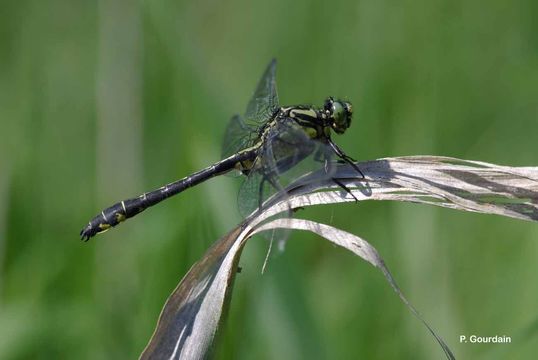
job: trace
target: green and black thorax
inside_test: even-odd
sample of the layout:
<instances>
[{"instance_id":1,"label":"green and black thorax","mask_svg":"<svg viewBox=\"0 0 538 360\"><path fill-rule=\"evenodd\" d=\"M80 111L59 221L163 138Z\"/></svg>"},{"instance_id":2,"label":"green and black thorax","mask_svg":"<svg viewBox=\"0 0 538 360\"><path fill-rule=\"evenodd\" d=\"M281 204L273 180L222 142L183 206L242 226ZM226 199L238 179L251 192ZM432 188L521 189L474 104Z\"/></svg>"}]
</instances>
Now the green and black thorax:
<instances>
[{"instance_id":1,"label":"green and black thorax","mask_svg":"<svg viewBox=\"0 0 538 360\"><path fill-rule=\"evenodd\" d=\"M301 105L282 107L276 110L273 115L271 120L269 121L260 128L259 137L262 142L273 127L279 123L291 120L307 134L310 139L315 140L322 141L330 139L331 129L340 134L344 133L351 124L352 116L352 108L351 103L339 100L335 101L331 96L325 102L324 106L319 108L309 105Z\"/></svg>"},{"instance_id":2,"label":"green and black thorax","mask_svg":"<svg viewBox=\"0 0 538 360\"><path fill-rule=\"evenodd\" d=\"M249 149L256 149L257 155L257 161L247 161L240 163L237 167L243 174L247 175L253 170L259 171L261 166L274 161L274 166L280 172L285 171L311 154L319 144L329 145L333 144L331 140L332 130L338 134L344 133L351 124L352 114L352 105L348 102L336 100L329 96L322 107L316 107L309 105L300 105L280 107L274 110L269 120L260 126L256 132L255 139L250 140L253 145Z\"/></svg>"}]
</instances>

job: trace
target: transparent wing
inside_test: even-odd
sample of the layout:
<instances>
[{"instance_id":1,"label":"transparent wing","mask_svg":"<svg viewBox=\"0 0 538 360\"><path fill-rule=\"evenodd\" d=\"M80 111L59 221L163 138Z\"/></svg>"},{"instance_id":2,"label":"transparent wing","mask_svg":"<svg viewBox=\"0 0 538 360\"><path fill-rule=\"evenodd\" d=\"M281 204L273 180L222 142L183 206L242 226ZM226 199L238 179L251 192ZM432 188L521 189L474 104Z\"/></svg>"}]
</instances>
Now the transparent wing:
<instances>
[{"instance_id":1,"label":"transparent wing","mask_svg":"<svg viewBox=\"0 0 538 360\"><path fill-rule=\"evenodd\" d=\"M230 121L227 127L223 142L222 153L223 158L230 156L245 148L252 146L257 141L259 127L265 125L266 122L270 120L274 112L278 107L278 99L276 87L276 61L274 58L269 64L261 78L253 95L247 106L245 118L235 115Z\"/></svg>"},{"instance_id":2,"label":"transparent wing","mask_svg":"<svg viewBox=\"0 0 538 360\"><path fill-rule=\"evenodd\" d=\"M263 124L270 119L275 110L279 105L276 84L276 59L272 59L259 82L253 95L247 106L245 114L246 123L250 123L259 125Z\"/></svg>"},{"instance_id":3,"label":"transparent wing","mask_svg":"<svg viewBox=\"0 0 538 360\"><path fill-rule=\"evenodd\" d=\"M243 118L239 115L236 115L231 118L227 127L223 141L221 156L224 158L231 156L239 151L254 145L257 139L258 133L257 127L246 124Z\"/></svg>"},{"instance_id":4,"label":"transparent wing","mask_svg":"<svg viewBox=\"0 0 538 360\"><path fill-rule=\"evenodd\" d=\"M276 124L272 127L262 147L250 173L240 190L238 202L242 215L246 216L260 207L262 203L276 193L281 191L292 181L309 172L324 168L325 180L335 170L331 160L333 152L328 145L310 138L300 126L290 119L278 119Z\"/></svg>"},{"instance_id":5,"label":"transparent wing","mask_svg":"<svg viewBox=\"0 0 538 360\"><path fill-rule=\"evenodd\" d=\"M259 206L275 192L271 184L265 177L264 173L260 170L256 171L251 171L241 186L238 196L238 200L239 210L242 216L246 217L253 212L257 210ZM260 157L258 157L253 165L260 166Z\"/></svg>"},{"instance_id":6,"label":"transparent wing","mask_svg":"<svg viewBox=\"0 0 538 360\"><path fill-rule=\"evenodd\" d=\"M321 143L313 140L305 133L304 129L291 119L285 118L279 118L269 131L261 152L263 154L265 162L265 170L270 172L281 178L285 174L294 168L301 162L312 154Z\"/></svg>"},{"instance_id":7,"label":"transparent wing","mask_svg":"<svg viewBox=\"0 0 538 360\"><path fill-rule=\"evenodd\" d=\"M295 180L313 171L324 169L314 181L321 181L331 178L336 168L331 159L334 152L328 145L311 139L300 126L290 119L277 119L277 123L273 125L254 163L252 170L239 191L238 202L241 214L246 217L266 204L276 200L285 201L290 198L286 192L285 187ZM264 233L263 236L270 240L278 240L279 248L283 247L289 235L289 230L280 229ZM294 210L289 201L288 211L276 215L277 218L284 217L293 217Z\"/></svg>"},{"instance_id":8,"label":"transparent wing","mask_svg":"<svg viewBox=\"0 0 538 360\"><path fill-rule=\"evenodd\" d=\"M259 170L251 172L243 184L239 192L238 197L239 210L244 217L261 208L263 203L274 195L282 196L285 201L288 197L279 180L275 175L270 173L268 169L276 167L274 164L263 163L263 157L259 155L254 164ZM265 238L271 241L278 240L279 248L283 247L285 242L289 236L289 230L285 229L274 229L273 231L261 233ZM292 210L290 206L288 210L289 211L275 215L279 218L292 216ZM265 170L260 167L265 167Z\"/></svg>"}]
</instances>

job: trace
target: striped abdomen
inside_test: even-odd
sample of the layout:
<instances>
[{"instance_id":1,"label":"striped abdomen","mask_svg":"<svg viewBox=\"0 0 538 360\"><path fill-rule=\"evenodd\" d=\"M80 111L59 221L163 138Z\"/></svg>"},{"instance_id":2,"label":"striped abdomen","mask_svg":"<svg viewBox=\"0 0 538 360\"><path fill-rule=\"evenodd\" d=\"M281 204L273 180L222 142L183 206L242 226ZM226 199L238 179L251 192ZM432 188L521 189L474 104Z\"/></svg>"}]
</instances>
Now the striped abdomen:
<instances>
[{"instance_id":1,"label":"striped abdomen","mask_svg":"<svg viewBox=\"0 0 538 360\"><path fill-rule=\"evenodd\" d=\"M93 218L81 232L81 238L86 241L95 235L105 231L134 216L148 208L166 199L202 182L213 177L227 172L237 167L241 168L242 163L255 158L257 153L257 149L250 149L231 156L189 176L164 186L156 190L146 193L134 198L121 201L107 208Z\"/></svg>"}]
</instances>

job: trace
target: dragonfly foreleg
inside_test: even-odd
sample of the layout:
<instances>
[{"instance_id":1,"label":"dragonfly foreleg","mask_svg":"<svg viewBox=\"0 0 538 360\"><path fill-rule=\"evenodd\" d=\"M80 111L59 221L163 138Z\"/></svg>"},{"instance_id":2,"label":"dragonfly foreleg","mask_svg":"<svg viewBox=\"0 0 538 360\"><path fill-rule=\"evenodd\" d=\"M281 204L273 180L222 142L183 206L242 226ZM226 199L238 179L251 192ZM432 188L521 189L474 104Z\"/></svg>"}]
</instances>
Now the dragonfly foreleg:
<instances>
[{"instance_id":1,"label":"dragonfly foreleg","mask_svg":"<svg viewBox=\"0 0 538 360\"><path fill-rule=\"evenodd\" d=\"M359 168L355 163L356 160L344 153L344 151L337 146L333 141L329 139L328 142L332 149L338 157L339 157L346 163L350 165L360 174L362 178L366 178L362 172Z\"/></svg>"}]
</instances>

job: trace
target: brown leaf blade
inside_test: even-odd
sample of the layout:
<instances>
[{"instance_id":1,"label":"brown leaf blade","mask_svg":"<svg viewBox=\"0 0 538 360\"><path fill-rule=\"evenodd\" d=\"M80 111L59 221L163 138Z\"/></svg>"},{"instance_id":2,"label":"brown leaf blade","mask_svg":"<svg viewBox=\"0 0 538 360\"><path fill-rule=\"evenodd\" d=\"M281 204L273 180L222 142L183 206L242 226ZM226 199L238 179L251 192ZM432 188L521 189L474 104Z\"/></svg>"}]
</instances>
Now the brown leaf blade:
<instances>
[{"instance_id":1,"label":"brown leaf blade","mask_svg":"<svg viewBox=\"0 0 538 360\"><path fill-rule=\"evenodd\" d=\"M410 157L386 158L357 164L365 175L364 179L358 177L356 171L349 165L340 165L333 176L351 190L352 195L345 192L330 179L317 180L324 177L319 172L308 175L298 180L288 188L292 207L297 208L314 205L367 200L387 200L420 203L450 208L458 210L505 216L528 221L538 221L538 167L510 167L446 157L426 156L413 156ZM273 205L259 221L263 221L276 213L284 211L289 206L278 199L272 199Z\"/></svg>"},{"instance_id":2,"label":"brown leaf blade","mask_svg":"<svg viewBox=\"0 0 538 360\"><path fill-rule=\"evenodd\" d=\"M148 344L139 359L204 359L210 350L213 339L226 306L237 270L237 262L243 246L244 233L241 227L237 227L215 243L197 263L192 267L169 297L162 310L155 330Z\"/></svg>"}]
</instances>

